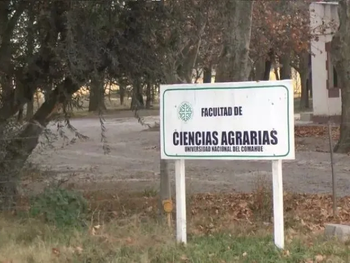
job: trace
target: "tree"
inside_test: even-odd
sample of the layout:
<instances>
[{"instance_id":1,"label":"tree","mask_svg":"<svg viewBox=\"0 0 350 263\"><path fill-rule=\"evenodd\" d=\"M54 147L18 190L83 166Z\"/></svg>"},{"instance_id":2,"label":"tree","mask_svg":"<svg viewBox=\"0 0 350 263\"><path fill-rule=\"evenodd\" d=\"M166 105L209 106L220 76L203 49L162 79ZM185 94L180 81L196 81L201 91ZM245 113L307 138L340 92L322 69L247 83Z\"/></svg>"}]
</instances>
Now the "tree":
<instances>
[{"instance_id":1,"label":"tree","mask_svg":"<svg viewBox=\"0 0 350 263\"><path fill-rule=\"evenodd\" d=\"M89 101L89 112L95 111L104 111L107 109L105 105L105 96L104 98L105 92L105 75L106 74L102 73L101 74L93 76L92 77L90 84Z\"/></svg>"},{"instance_id":2,"label":"tree","mask_svg":"<svg viewBox=\"0 0 350 263\"><path fill-rule=\"evenodd\" d=\"M119 57L120 65L117 72L108 72L116 79L123 80L133 84L133 101L132 106L140 122L144 123L138 113L138 109L143 106L143 84L149 84L150 79L153 84L163 83L164 84L191 83L198 68L206 68L206 73L210 72L211 68L221 60L225 61L221 71L223 76L236 79L243 79L247 77L248 67L248 57L250 34L251 12L252 2L226 0L219 4L214 0L206 1L190 0L182 0L178 1L158 1L146 2L140 1L128 2L120 20L124 30L119 41L121 48L117 52L124 54ZM168 172L168 162L160 159L160 200L171 198L170 183L170 176ZM227 53L220 53L224 40ZM239 37L239 43L234 41L235 37ZM226 69L229 69L229 74L225 74ZM228 32L223 36L226 28Z\"/></svg>"},{"instance_id":3,"label":"tree","mask_svg":"<svg viewBox=\"0 0 350 263\"><path fill-rule=\"evenodd\" d=\"M0 11L2 22L0 26L0 81L1 89L0 122L1 147L0 158L0 181L6 183L0 185L0 208L11 208L16 194L16 186L20 179L19 172L38 143L40 136L49 122L54 121L57 113L62 113L59 118L64 118L67 126L72 129L68 118L70 106L74 106L80 88L92 84L91 91L97 105L101 106L102 96L102 80L107 79L122 83L123 89L133 83L133 108L141 123L143 119L136 113L143 104L143 87L160 84L191 83L198 68L206 68L206 73L220 61L222 80L239 80L246 79L249 72L248 58L252 1L225 0L221 5L216 0L204 1L193 0L167 1L126 1L122 4L114 0L98 1L69 1L65 0L35 1L14 0L0 2ZM35 93L40 90L45 93L45 101L24 124L15 122L15 117L24 106L32 101ZM170 198L170 179L166 160L160 160L161 178L161 198Z\"/></svg>"},{"instance_id":4,"label":"tree","mask_svg":"<svg viewBox=\"0 0 350 263\"><path fill-rule=\"evenodd\" d=\"M222 13L224 26L223 43L223 49L221 55L221 61L218 66L216 78L216 82L235 81L239 81L248 80L250 72L249 55L249 48L251 35L252 13L253 1L227 0L229 1L225 1L226 6L225 7L227 11Z\"/></svg>"},{"instance_id":5,"label":"tree","mask_svg":"<svg viewBox=\"0 0 350 263\"><path fill-rule=\"evenodd\" d=\"M203 40L208 12L205 11L211 2L207 2L207 7L203 6L204 2L198 1L190 1L184 0L182 1L164 3L160 5L155 18L155 25L157 25L152 33L152 43L155 48L155 53L159 62L160 68L152 79L160 79L162 83L166 84L187 83L192 83L193 73L197 66L199 59L199 53L204 44ZM162 207L162 201L171 198L170 176L168 169L168 161L160 159L160 207ZM197 11L202 10L202 12Z\"/></svg>"},{"instance_id":6,"label":"tree","mask_svg":"<svg viewBox=\"0 0 350 263\"><path fill-rule=\"evenodd\" d=\"M308 90L306 85L309 75L309 64L310 42L314 37L309 27L309 18L310 16L309 5L311 1L260 1L255 3L253 11L253 29L250 55L254 63L255 74L255 79L259 79L268 80L272 64L279 68L279 72L275 71L278 79L287 79L291 77L291 66L299 72L301 79L302 102L302 107L308 108Z\"/></svg>"},{"instance_id":7,"label":"tree","mask_svg":"<svg viewBox=\"0 0 350 263\"><path fill-rule=\"evenodd\" d=\"M300 77L301 83L301 96L300 107L301 109L305 108L305 109L309 108L309 89L307 85L308 80L310 75L311 68L310 67L310 54L308 50L306 50L299 52L294 58L292 62L293 67L298 71Z\"/></svg>"},{"instance_id":8,"label":"tree","mask_svg":"<svg viewBox=\"0 0 350 263\"><path fill-rule=\"evenodd\" d=\"M29 9L27 12L28 19L27 26L27 39L25 40L26 50L26 58L28 58L33 57L35 50L36 38L36 34L34 25L35 19L35 15L34 11ZM34 113L34 96L27 102L26 107L26 119L29 120L31 119Z\"/></svg>"},{"instance_id":9,"label":"tree","mask_svg":"<svg viewBox=\"0 0 350 263\"><path fill-rule=\"evenodd\" d=\"M1 18L6 20L1 24L0 69L2 76L2 103L0 107L0 131L2 139L2 144L0 160L0 182L7 182L0 185L0 204L2 208L11 208L13 204L20 170L38 143L38 138L58 110L68 104L73 94L82 86L87 84L94 74L100 74L107 68L113 69L116 65L116 60L117 30L114 25L117 21L122 8L113 1L96 2L68 1L19 1L2 1L0 5ZM24 105L32 100L34 94L38 88L44 89L47 95L45 101L28 122L19 127L13 125L13 118ZM33 31L35 35L37 48L31 56L23 51L27 43L23 34L16 26L20 25L21 21L26 20L25 11L34 13Z\"/></svg>"},{"instance_id":10,"label":"tree","mask_svg":"<svg viewBox=\"0 0 350 263\"><path fill-rule=\"evenodd\" d=\"M176 1L143 2L139 1L128 3L127 10L123 15L122 20L126 28L120 41L132 48L120 50L124 55L120 57L121 65L119 75L127 78L129 82L133 84L133 109L137 112L138 108L143 106L142 87L151 80L152 84L164 83L162 84L191 83L194 77L194 73L200 67L211 67L218 59L216 52L221 43L216 37L212 38L214 32L220 32L222 23L221 16L227 6L217 4L217 1L180 0ZM168 172L168 162L160 159L160 200L171 198L170 183L170 176ZM142 119L136 114L141 124Z\"/></svg>"},{"instance_id":11,"label":"tree","mask_svg":"<svg viewBox=\"0 0 350 263\"><path fill-rule=\"evenodd\" d=\"M349 152L350 148L350 76L349 72L350 66L350 37L349 33L350 27L350 19L349 15L350 11L350 0L340 0L338 10L339 20L340 24L338 30L333 37L331 44L331 55L333 64L338 75L338 81L340 85L341 89L341 96L342 110L341 119L340 134L340 138L334 150L340 153L344 153Z\"/></svg>"}]
</instances>

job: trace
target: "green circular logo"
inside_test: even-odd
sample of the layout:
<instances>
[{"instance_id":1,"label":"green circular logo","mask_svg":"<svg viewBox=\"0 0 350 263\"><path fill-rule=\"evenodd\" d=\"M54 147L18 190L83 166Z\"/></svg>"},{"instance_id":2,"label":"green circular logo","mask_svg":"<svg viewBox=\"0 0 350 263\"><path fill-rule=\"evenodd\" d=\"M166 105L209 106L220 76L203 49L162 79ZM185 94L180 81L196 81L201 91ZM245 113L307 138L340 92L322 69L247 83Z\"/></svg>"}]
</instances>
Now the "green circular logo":
<instances>
[{"instance_id":1,"label":"green circular logo","mask_svg":"<svg viewBox=\"0 0 350 263\"><path fill-rule=\"evenodd\" d=\"M178 115L181 120L185 122L189 121L192 118L193 114L193 109L191 105L187 102L184 102L180 104L178 111Z\"/></svg>"}]
</instances>

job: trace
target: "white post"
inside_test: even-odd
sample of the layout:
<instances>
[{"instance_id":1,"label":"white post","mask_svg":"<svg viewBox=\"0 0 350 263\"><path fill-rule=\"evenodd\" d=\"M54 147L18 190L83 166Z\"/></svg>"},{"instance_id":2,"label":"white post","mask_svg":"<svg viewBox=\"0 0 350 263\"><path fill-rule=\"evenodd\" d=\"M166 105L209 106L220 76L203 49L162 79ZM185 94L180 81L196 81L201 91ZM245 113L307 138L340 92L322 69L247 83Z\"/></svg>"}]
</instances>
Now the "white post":
<instances>
[{"instance_id":1,"label":"white post","mask_svg":"<svg viewBox=\"0 0 350 263\"><path fill-rule=\"evenodd\" d=\"M176 185L176 230L177 242L186 244L187 242L187 233L186 210L186 200L185 177L185 159L175 160L175 173L176 179L175 177Z\"/></svg>"},{"instance_id":2,"label":"white post","mask_svg":"<svg viewBox=\"0 0 350 263\"><path fill-rule=\"evenodd\" d=\"M272 163L273 186L273 199L274 221L274 241L276 246L281 249L284 249L284 222L283 199L283 190L282 167L282 160L273 160Z\"/></svg>"}]
</instances>

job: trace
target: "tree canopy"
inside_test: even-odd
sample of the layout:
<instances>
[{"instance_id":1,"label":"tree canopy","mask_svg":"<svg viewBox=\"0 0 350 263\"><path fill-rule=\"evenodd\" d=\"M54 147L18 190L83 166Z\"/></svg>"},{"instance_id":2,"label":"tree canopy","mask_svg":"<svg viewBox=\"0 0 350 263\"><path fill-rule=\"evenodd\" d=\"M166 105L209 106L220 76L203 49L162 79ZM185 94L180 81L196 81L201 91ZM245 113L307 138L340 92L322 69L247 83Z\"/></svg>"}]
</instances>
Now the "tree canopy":
<instances>
[{"instance_id":1,"label":"tree canopy","mask_svg":"<svg viewBox=\"0 0 350 263\"><path fill-rule=\"evenodd\" d=\"M217 69L217 81L234 81L248 79L264 79L265 75L258 71L270 72L272 63L281 63L286 68L294 65L297 69L309 54L309 42L312 36L308 28L309 14L308 1L246 1L232 0L218 1L214 0L140 1L81 1L55 0L45 1L5 0L0 3L0 137L5 138L1 141L0 162L0 180L10 182L0 187L0 195L12 197L18 177L13 171L21 168L38 143L39 137L49 122L53 120L58 110L67 113L69 105L74 102L74 95L82 86L91 86L92 93L102 95L104 91L92 90L92 86L102 84L104 79L109 79L121 86L129 84L133 86L133 104L136 108L143 104L142 89L144 83L182 83L191 82L200 75L197 71ZM32 103L34 94L39 90L45 94L45 102L23 123L17 123L24 106ZM251 74L254 70L255 78Z\"/></svg>"}]
</instances>

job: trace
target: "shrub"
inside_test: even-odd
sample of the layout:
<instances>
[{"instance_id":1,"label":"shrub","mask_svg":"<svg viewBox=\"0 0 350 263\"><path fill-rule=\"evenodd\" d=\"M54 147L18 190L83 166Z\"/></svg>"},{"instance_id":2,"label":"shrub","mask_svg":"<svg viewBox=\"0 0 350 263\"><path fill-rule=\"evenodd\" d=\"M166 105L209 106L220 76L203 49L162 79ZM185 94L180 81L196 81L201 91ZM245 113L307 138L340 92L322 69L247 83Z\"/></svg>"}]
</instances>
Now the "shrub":
<instances>
[{"instance_id":1,"label":"shrub","mask_svg":"<svg viewBox=\"0 0 350 263\"><path fill-rule=\"evenodd\" d=\"M75 227L79 227L83 226L86 218L87 209L88 207L87 200L78 192L56 187L49 187L42 193L36 196L31 200L30 215L34 217L41 217L44 221L48 223L57 225L59 227L71 226Z\"/></svg>"},{"instance_id":2,"label":"shrub","mask_svg":"<svg viewBox=\"0 0 350 263\"><path fill-rule=\"evenodd\" d=\"M259 173L254 182L254 186L252 194L252 201L250 205L250 210L251 208L255 220L267 222L271 222L273 214L273 209L272 190L271 181L267 179L267 177Z\"/></svg>"}]
</instances>

